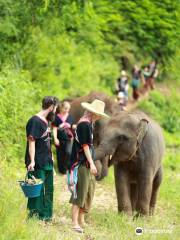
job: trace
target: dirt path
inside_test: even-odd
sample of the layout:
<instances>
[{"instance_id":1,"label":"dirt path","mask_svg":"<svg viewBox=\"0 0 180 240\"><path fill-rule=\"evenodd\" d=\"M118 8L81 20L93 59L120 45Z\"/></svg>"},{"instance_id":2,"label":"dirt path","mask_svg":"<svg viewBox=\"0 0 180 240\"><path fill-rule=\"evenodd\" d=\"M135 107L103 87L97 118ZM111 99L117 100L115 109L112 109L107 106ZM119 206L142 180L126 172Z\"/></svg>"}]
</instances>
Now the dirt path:
<instances>
[{"instance_id":1,"label":"dirt path","mask_svg":"<svg viewBox=\"0 0 180 240\"><path fill-rule=\"evenodd\" d=\"M95 208L102 209L106 209L110 208L117 209L116 195L114 186L108 186L106 185L102 182L96 182L96 186L95 195L93 201L93 207ZM56 174L54 183L55 187L55 195L59 197L58 198L57 200L61 202L61 204L64 204L69 202L70 196L71 195L69 191L68 190L66 182L66 176L61 176L63 175Z\"/></svg>"}]
</instances>

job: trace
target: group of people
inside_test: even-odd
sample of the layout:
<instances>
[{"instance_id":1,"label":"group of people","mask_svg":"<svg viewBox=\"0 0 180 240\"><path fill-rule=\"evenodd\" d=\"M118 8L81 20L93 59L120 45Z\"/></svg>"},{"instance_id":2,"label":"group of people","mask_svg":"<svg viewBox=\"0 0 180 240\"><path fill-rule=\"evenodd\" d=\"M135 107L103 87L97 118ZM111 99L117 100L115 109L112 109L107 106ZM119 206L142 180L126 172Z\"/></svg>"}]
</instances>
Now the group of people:
<instances>
[{"instance_id":1,"label":"group of people","mask_svg":"<svg viewBox=\"0 0 180 240\"><path fill-rule=\"evenodd\" d=\"M154 88L154 82L158 75L157 62L156 60L153 60L150 64L146 66L142 69L135 65L132 70L132 77L130 83L130 84L132 88L132 96L134 100L138 100L139 97L141 93L143 94L150 89L153 90ZM126 110L126 108L128 100L129 78L128 73L124 70L122 70L120 76L117 81L116 86L117 97L121 110ZM141 90L140 88L141 83L143 86Z\"/></svg>"},{"instance_id":2,"label":"group of people","mask_svg":"<svg viewBox=\"0 0 180 240\"><path fill-rule=\"evenodd\" d=\"M77 123L74 122L73 118L69 113L70 107L70 103L66 101L61 103L56 97L48 96L42 100L42 109L28 120L26 127L27 143L25 158L25 162L28 172L29 179L33 176L43 181L43 185L40 197L28 198L28 202L27 207L29 211L28 218L36 217L46 223L52 220L53 214L53 174L54 170L53 163L54 161L51 149L52 132L56 149L59 172L63 174L71 172L76 168L77 170L77 183L73 186L68 186L71 190L72 194L69 202L72 204L72 229L77 232L82 233L85 223L84 216L89 210L91 206L94 194L95 186L95 175L97 174L97 170L93 160L94 156L93 139L93 126L95 121L101 118L108 118L108 115L104 114L105 103L97 99L90 103L85 102L81 103L82 108L84 108L84 113Z\"/></svg>"}]
</instances>

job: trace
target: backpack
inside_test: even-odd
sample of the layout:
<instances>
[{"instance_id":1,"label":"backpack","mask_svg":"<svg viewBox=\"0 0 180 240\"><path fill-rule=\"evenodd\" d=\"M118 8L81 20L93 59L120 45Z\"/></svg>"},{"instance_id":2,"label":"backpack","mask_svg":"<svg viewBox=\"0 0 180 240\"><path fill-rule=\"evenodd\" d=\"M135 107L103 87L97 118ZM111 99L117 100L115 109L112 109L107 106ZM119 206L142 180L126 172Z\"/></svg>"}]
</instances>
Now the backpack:
<instances>
[{"instance_id":1,"label":"backpack","mask_svg":"<svg viewBox=\"0 0 180 240\"><path fill-rule=\"evenodd\" d=\"M131 84L132 87L134 88L138 88L139 84L140 84L140 80L138 79L133 78Z\"/></svg>"},{"instance_id":2,"label":"backpack","mask_svg":"<svg viewBox=\"0 0 180 240\"><path fill-rule=\"evenodd\" d=\"M73 194L73 198L76 199L77 199L77 194L76 187L78 180L78 172L79 164L76 165L69 170L68 170L66 174L67 178L67 183L69 191Z\"/></svg>"}]
</instances>

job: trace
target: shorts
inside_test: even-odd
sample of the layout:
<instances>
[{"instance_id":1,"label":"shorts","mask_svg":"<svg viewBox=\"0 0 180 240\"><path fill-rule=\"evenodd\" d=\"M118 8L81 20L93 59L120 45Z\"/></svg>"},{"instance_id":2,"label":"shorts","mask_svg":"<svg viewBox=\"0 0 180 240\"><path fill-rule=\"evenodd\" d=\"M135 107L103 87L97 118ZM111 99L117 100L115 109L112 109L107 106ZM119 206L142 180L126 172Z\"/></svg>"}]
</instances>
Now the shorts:
<instances>
[{"instance_id":1,"label":"shorts","mask_svg":"<svg viewBox=\"0 0 180 240\"><path fill-rule=\"evenodd\" d=\"M75 200L72 195L69 202L73 204L78 206L80 209L80 211L82 211L86 213L88 213L91 207L93 198L94 197L95 187L95 176L90 173L90 169L83 165L81 165L80 167L79 165L78 173L77 192L77 197Z\"/></svg>"}]
</instances>

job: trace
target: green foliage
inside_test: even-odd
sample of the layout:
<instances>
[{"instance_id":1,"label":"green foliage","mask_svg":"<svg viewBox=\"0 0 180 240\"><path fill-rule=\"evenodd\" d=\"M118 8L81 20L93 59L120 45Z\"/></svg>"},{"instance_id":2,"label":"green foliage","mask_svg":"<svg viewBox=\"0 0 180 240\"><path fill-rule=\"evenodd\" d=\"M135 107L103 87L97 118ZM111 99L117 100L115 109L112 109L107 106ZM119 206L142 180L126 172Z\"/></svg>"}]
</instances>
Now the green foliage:
<instances>
[{"instance_id":1,"label":"green foliage","mask_svg":"<svg viewBox=\"0 0 180 240\"><path fill-rule=\"evenodd\" d=\"M177 90L180 86L180 66L179 68L180 64L180 50L178 49L177 49L175 54L174 55L170 60L168 64L164 67L167 74L168 75L164 76L166 81L167 81L167 84L175 84L177 88Z\"/></svg>"},{"instance_id":2,"label":"green foliage","mask_svg":"<svg viewBox=\"0 0 180 240\"><path fill-rule=\"evenodd\" d=\"M53 38L43 34L37 28L33 34L33 38L29 42L27 47L29 50L24 54L25 63L25 67L32 66L29 70L32 76L32 80L41 84L41 89L43 90L43 94L47 94L49 91L53 94L57 95L61 98L67 96L81 95L86 93L91 90L96 86L96 90L104 90L110 92L114 80L117 76L118 68L116 62L108 55L101 56L96 53L92 53L90 47L89 47L83 43L78 43L66 34L56 35ZM29 45L34 46L32 51L29 47ZM49 22L50 30L53 23ZM79 88L76 86L82 86Z\"/></svg>"},{"instance_id":3,"label":"green foliage","mask_svg":"<svg viewBox=\"0 0 180 240\"><path fill-rule=\"evenodd\" d=\"M180 27L179 23L180 15L180 8L179 1L173 1L167 0L159 1L155 0L151 1L147 0L146 1L132 0L122 0L120 1L116 1L116 5L119 9L121 14L124 18L126 20L127 28L126 38L136 43L139 47L140 51L146 54L150 54L162 59L163 58L169 58L169 56L175 52L177 46L175 45L178 44L179 46L179 35Z\"/></svg>"},{"instance_id":4,"label":"green foliage","mask_svg":"<svg viewBox=\"0 0 180 240\"><path fill-rule=\"evenodd\" d=\"M0 136L0 150L4 158L8 161L14 162L14 158L21 156L24 152L24 145L21 144L24 143L25 135L24 131L25 129L25 123L28 118L32 112L32 105L34 109L36 109L35 98L39 94L38 90L35 90L33 85L32 85L29 73L25 71L13 71L8 68L3 70L0 75L0 109L1 107L0 116L1 127Z\"/></svg>"},{"instance_id":5,"label":"green foliage","mask_svg":"<svg viewBox=\"0 0 180 240\"><path fill-rule=\"evenodd\" d=\"M140 103L139 106L140 108L149 114L160 123L163 128L170 133L178 133L180 130L180 114L179 103L180 99L179 95L176 91L176 90L171 91L168 95L164 95L158 91L154 91L150 93L150 97L149 99L145 101Z\"/></svg>"}]
</instances>

